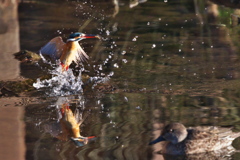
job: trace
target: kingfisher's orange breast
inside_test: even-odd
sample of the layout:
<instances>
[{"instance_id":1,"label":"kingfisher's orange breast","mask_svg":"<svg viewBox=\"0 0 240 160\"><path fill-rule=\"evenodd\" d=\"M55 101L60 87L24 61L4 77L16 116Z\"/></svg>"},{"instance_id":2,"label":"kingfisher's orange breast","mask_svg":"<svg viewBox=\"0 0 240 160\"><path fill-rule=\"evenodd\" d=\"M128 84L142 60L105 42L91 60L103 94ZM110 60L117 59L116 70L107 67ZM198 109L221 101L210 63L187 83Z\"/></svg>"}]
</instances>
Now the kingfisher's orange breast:
<instances>
[{"instance_id":1,"label":"kingfisher's orange breast","mask_svg":"<svg viewBox=\"0 0 240 160\"><path fill-rule=\"evenodd\" d=\"M69 135L73 137L75 137L75 138L80 136L80 130L79 125L76 120L74 115L71 109L67 108L68 106L63 105L62 108L63 113L62 111L63 116L61 120L60 120L62 128L64 134Z\"/></svg>"},{"instance_id":2,"label":"kingfisher's orange breast","mask_svg":"<svg viewBox=\"0 0 240 160\"><path fill-rule=\"evenodd\" d=\"M77 56L74 54L77 54L77 44L75 44L79 42L67 42L63 50L63 52L60 58L61 62L64 63L64 64L69 66L75 58Z\"/></svg>"}]
</instances>

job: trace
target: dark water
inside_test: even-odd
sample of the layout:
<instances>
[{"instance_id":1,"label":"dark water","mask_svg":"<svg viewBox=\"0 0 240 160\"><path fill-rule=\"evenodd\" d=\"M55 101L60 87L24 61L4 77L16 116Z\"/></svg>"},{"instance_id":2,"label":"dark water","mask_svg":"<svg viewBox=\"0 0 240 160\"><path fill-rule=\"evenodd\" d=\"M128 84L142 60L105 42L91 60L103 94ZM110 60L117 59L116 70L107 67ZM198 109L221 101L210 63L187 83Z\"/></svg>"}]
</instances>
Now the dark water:
<instances>
[{"instance_id":1,"label":"dark water","mask_svg":"<svg viewBox=\"0 0 240 160\"><path fill-rule=\"evenodd\" d=\"M201 1L178 0L165 2L152 0L137 4L137 3L125 1L88 1L84 2L72 1L23 1L19 6L20 32L20 44L22 49L37 51L52 38L59 35L66 39L70 33L78 31L86 33L97 34L103 37L103 41L93 40L80 41L90 58L89 66L85 64L90 76L102 77L114 72L109 83L117 89L104 92L96 88L80 95L68 96L72 109L80 108L83 113L89 115L81 127L81 135L86 136L98 136L97 140L82 147L77 147L70 141L62 141L54 138L43 129L45 125L57 121L56 108L59 103L59 96L50 97L39 92L38 99L35 103L27 105L25 109L26 137L27 150L26 159L133 159L164 159L162 155L153 152L156 148L148 146L149 141L159 133L159 129L164 123L173 122L181 122L187 126L209 125L224 126L234 126L239 132L240 128L240 92L239 34L239 27L231 14L238 15L238 9L234 9L229 6L217 5L207 0ZM22 65L21 75L25 77L32 77L37 68L28 68ZM232 155L232 159L239 159L239 153ZM238 140L233 144L236 148L240 149ZM173 158L185 159L186 157L175 157Z\"/></svg>"}]
</instances>

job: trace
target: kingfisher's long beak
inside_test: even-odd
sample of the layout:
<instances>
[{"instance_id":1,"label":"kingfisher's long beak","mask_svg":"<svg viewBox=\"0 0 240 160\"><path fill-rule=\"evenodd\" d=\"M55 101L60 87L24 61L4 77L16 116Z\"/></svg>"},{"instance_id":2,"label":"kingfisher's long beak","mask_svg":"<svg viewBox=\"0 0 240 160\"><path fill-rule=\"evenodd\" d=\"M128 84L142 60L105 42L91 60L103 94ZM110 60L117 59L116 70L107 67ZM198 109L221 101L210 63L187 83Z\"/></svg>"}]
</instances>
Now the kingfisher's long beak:
<instances>
[{"instance_id":1,"label":"kingfisher's long beak","mask_svg":"<svg viewBox=\"0 0 240 160\"><path fill-rule=\"evenodd\" d=\"M82 137L72 138L74 137L69 138L74 142L76 146L83 146L87 144L88 144L89 141L93 141L96 140L96 136L84 137L80 136Z\"/></svg>"},{"instance_id":2,"label":"kingfisher's long beak","mask_svg":"<svg viewBox=\"0 0 240 160\"><path fill-rule=\"evenodd\" d=\"M166 141L166 139L161 136L158 137L158 138L150 142L149 145L152 145L162 141Z\"/></svg>"},{"instance_id":3,"label":"kingfisher's long beak","mask_svg":"<svg viewBox=\"0 0 240 160\"><path fill-rule=\"evenodd\" d=\"M84 39L91 38L95 38L100 39L100 36L98 35L86 34L84 34L80 37L82 38L86 38Z\"/></svg>"}]
</instances>

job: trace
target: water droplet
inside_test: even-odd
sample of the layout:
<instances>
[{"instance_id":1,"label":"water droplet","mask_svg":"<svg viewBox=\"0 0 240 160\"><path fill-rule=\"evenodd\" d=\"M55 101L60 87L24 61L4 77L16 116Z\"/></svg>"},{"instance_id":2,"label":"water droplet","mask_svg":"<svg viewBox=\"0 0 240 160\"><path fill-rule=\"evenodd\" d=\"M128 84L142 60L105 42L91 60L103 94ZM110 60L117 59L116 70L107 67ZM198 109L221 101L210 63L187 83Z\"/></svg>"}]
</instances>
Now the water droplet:
<instances>
[{"instance_id":1,"label":"water droplet","mask_svg":"<svg viewBox=\"0 0 240 160\"><path fill-rule=\"evenodd\" d=\"M119 68L118 64L116 62L113 66L116 68Z\"/></svg>"},{"instance_id":2,"label":"water droplet","mask_svg":"<svg viewBox=\"0 0 240 160\"><path fill-rule=\"evenodd\" d=\"M136 109L141 109L141 107L139 106L137 106Z\"/></svg>"},{"instance_id":3,"label":"water droplet","mask_svg":"<svg viewBox=\"0 0 240 160\"><path fill-rule=\"evenodd\" d=\"M133 41L137 41L138 36L136 36L131 40Z\"/></svg>"},{"instance_id":4,"label":"water droplet","mask_svg":"<svg viewBox=\"0 0 240 160\"><path fill-rule=\"evenodd\" d=\"M113 71L109 73L108 76L110 77L114 75L114 72Z\"/></svg>"},{"instance_id":5,"label":"water droplet","mask_svg":"<svg viewBox=\"0 0 240 160\"><path fill-rule=\"evenodd\" d=\"M122 53L120 54L125 55L126 53L126 51L122 51Z\"/></svg>"},{"instance_id":6,"label":"water droplet","mask_svg":"<svg viewBox=\"0 0 240 160\"><path fill-rule=\"evenodd\" d=\"M127 60L126 59L122 59L123 62L126 63L127 63Z\"/></svg>"},{"instance_id":7,"label":"water droplet","mask_svg":"<svg viewBox=\"0 0 240 160\"><path fill-rule=\"evenodd\" d=\"M99 70L102 70L102 65L99 65Z\"/></svg>"}]
</instances>

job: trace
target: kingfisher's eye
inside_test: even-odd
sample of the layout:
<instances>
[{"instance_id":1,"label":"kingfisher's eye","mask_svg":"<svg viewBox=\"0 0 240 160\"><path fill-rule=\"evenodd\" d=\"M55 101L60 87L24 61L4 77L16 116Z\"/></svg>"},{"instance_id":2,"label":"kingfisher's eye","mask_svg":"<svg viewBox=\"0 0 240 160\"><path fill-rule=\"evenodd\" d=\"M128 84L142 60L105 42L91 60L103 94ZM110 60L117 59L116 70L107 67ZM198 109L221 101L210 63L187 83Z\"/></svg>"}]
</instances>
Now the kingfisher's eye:
<instances>
[{"instance_id":1,"label":"kingfisher's eye","mask_svg":"<svg viewBox=\"0 0 240 160\"><path fill-rule=\"evenodd\" d=\"M169 132L174 132L174 129L170 129Z\"/></svg>"}]
</instances>

